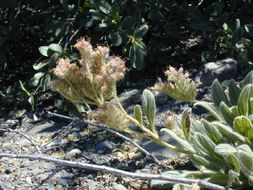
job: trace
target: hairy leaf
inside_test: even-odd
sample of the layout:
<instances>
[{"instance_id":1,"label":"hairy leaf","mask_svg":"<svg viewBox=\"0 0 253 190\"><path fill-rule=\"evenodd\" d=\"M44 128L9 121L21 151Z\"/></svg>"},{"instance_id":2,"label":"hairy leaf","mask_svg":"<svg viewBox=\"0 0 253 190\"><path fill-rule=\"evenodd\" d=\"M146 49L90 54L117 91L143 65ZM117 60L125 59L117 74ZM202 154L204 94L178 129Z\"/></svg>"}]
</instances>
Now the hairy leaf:
<instances>
[{"instance_id":1,"label":"hairy leaf","mask_svg":"<svg viewBox=\"0 0 253 190\"><path fill-rule=\"evenodd\" d=\"M135 117L138 121L141 126L143 124L143 120L142 109L140 105L135 105L134 109L134 113Z\"/></svg>"},{"instance_id":2,"label":"hairy leaf","mask_svg":"<svg viewBox=\"0 0 253 190\"><path fill-rule=\"evenodd\" d=\"M156 110L156 106L155 99L153 94L150 90L146 89L143 92L141 97L143 109L146 116L151 127L154 127L154 122Z\"/></svg>"},{"instance_id":3,"label":"hairy leaf","mask_svg":"<svg viewBox=\"0 0 253 190\"><path fill-rule=\"evenodd\" d=\"M190 118L191 110L189 107L187 110L186 108L182 114L181 121L181 122L183 133L185 138L188 140L190 136L190 129L191 123Z\"/></svg>"},{"instance_id":4,"label":"hairy leaf","mask_svg":"<svg viewBox=\"0 0 253 190\"><path fill-rule=\"evenodd\" d=\"M215 80L214 81L212 85L212 98L213 102L216 107L219 107L221 102L223 101L226 105L230 106L231 105L228 99L226 94L225 94L224 90L218 80L217 79Z\"/></svg>"},{"instance_id":5,"label":"hairy leaf","mask_svg":"<svg viewBox=\"0 0 253 190\"><path fill-rule=\"evenodd\" d=\"M228 90L229 98L232 105L237 105L238 100L241 90L239 86L237 86L236 82L232 79L231 81L230 79Z\"/></svg>"}]
</instances>

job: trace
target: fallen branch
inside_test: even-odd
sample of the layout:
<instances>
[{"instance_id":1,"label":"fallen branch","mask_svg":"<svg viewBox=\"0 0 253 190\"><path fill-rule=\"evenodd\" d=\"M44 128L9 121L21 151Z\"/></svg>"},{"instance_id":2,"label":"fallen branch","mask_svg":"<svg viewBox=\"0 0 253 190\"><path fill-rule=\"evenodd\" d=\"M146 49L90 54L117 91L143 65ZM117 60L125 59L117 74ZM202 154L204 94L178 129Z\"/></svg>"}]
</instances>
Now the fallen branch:
<instances>
[{"instance_id":1,"label":"fallen branch","mask_svg":"<svg viewBox=\"0 0 253 190\"><path fill-rule=\"evenodd\" d=\"M9 129L0 129L0 131L7 132L17 133L18 134L24 137L31 142L31 143L36 149L39 154L42 154L41 150L40 152L39 144L32 139L33 138L20 131Z\"/></svg>"},{"instance_id":2,"label":"fallen branch","mask_svg":"<svg viewBox=\"0 0 253 190\"><path fill-rule=\"evenodd\" d=\"M0 158L4 157L11 158L27 159L36 160L40 160L54 163L57 165L67 167L72 167L85 169L95 171L103 172L113 174L117 176L124 176L131 177L136 179L151 180L155 179L158 180L162 180L169 181L175 183L179 183L186 184L190 185L195 184L201 187L206 188L212 190L231 190L233 189L223 187L219 185L213 184L209 182L203 180L191 179L184 178L159 174L155 174L135 173L129 172L101 165L95 165L86 163L71 161L58 159L44 156L40 155L20 154L16 154L0 153Z\"/></svg>"},{"instance_id":3,"label":"fallen branch","mask_svg":"<svg viewBox=\"0 0 253 190\"><path fill-rule=\"evenodd\" d=\"M88 124L92 126L98 127L104 130L121 138L129 142L139 149L142 152L150 158L156 163L159 165L161 165L160 161L153 155L131 139L125 136L120 133L105 126L106 125L97 124L87 120L79 120L84 124ZM50 112L46 112L45 115L53 116L69 120L74 121L77 119L66 116Z\"/></svg>"}]
</instances>

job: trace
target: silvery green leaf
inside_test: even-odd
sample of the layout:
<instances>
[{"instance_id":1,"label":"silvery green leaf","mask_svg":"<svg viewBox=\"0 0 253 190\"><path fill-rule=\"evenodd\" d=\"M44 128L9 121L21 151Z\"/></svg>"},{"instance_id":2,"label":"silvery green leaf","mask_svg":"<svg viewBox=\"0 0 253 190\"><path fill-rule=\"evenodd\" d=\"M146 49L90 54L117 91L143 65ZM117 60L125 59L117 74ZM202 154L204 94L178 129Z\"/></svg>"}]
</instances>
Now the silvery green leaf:
<instances>
[{"instance_id":1,"label":"silvery green leaf","mask_svg":"<svg viewBox=\"0 0 253 190\"><path fill-rule=\"evenodd\" d=\"M198 162L193 164L196 165L196 164L200 166L202 165L203 166L210 168L212 163L208 160L203 157L205 156L200 156L197 154L193 154L195 155L191 156L191 158L193 161L194 162Z\"/></svg>"},{"instance_id":2,"label":"silvery green leaf","mask_svg":"<svg viewBox=\"0 0 253 190\"><path fill-rule=\"evenodd\" d=\"M227 157L233 154L236 154L237 152L236 148L235 148L229 144L223 143L221 144L220 144L216 146L215 147L214 151L220 155L224 157Z\"/></svg>"},{"instance_id":3,"label":"silvery green leaf","mask_svg":"<svg viewBox=\"0 0 253 190\"><path fill-rule=\"evenodd\" d=\"M58 44L54 43L53 43L49 45L48 48L53 51L59 53L60 55L63 51L62 47Z\"/></svg>"},{"instance_id":4,"label":"silvery green leaf","mask_svg":"<svg viewBox=\"0 0 253 190\"><path fill-rule=\"evenodd\" d=\"M214 149L216 145L214 143L210 138L205 135L202 134L198 132L195 132L194 136L192 136L192 141L194 149L201 154L202 154L209 157L215 155Z\"/></svg>"},{"instance_id":5,"label":"silvery green leaf","mask_svg":"<svg viewBox=\"0 0 253 190\"><path fill-rule=\"evenodd\" d=\"M233 121L236 116L224 102L222 101L220 105L220 111L224 119L229 125L229 126L233 127Z\"/></svg>"},{"instance_id":6,"label":"silvery green leaf","mask_svg":"<svg viewBox=\"0 0 253 190\"><path fill-rule=\"evenodd\" d=\"M193 153L195 152L195 151L191 144L187 141L178 136L175 132L169 129L164 128L160 130L162 131L160 132L165 132L170 135L173 139L185 148Z\"/></svg>"},{"instance_id":7,"label":"silvery green leaf","mask_svg":"<svg viewBox=\"0 0 253 190\"><path fill-rule=\"evenodd\" d=\"M35 70L39 70L49 64L50 60L49 62L50 59L46 59L42 61L37 64L34 64L33 67Z\"/></svg>"},{"instance_id":8,"label":"silvery green leaf","mask_svg":"<svg viewBox=\"0 0 253 190\"><path fill-rule=\"evenodd\" d=\"M248 116L249 110L249 101L250 97L253 92L253 84L249 84L245 86L242 90L239 96L238 103L238 110L241 115L243 115Z\"/></svg>"},{"instance_id":9,"label":"silvery green leaf","mask_svg":"<svg viewBox=\"0 0 253 190\"><path fill-rule=\"evenodd\" d=\"M252 115L253 113L253 98L252 96L249 100L249 113L247 114Z\"/></svg>"},{"instance_id":10,"label":"silvery green leaf","mask_svg":"<svg viewBox=\"0 0 253 190\"><path fill-rule=\"evenodd\" d=\"M252 180L253 178L253 154L249 146L247 145L241 145L237 147L238 153L238 157L240 164L242 173L250 180Z\"/></svg>"},{"instance_id":11,"label":"silvery green leaf","mask_svg":"<svg viewBox=\"0 0 253 190\"><path fill-rule=\"evenodd\" d=\"M172 186L176 183L174 182L167 181L161 180L151 180L151 187L155 189L164 189L174 187ZM162 173L162 175L166 176L181 177L186 177L187 174L191 172L183 170L170 170L172 171L167 171Z\"/></svg>"},{"instance_id":12,"label":"silvery green leaf","mask_svg":"<svg viewBox=\"0 0 253 190\"><path fill-rule=\"evenodd\" d=\"M135 105L134 109L134 113L135 117L141 126L143 123L143 118L142 109L140 105Z\"/></svg>"},{"instance_id":13,"label":"silvery green leaf","mask_svg":"<svg viewBox=\"0 0 253 190\"><path fill-rule=\"evenodd\" d=\"M239 172L240 172L241 166L240 168L240 163L238 158L237 155L233 154L229 156L226 158L226 160L232 167L234 171Z\"/></svg>"},{"instance_id":14,"label":"silvery green leaf","mask_svg":"<svg viewBox=\"0 0 253 190\"><path fill-rule=\"evenodd\" d=\"M226 125L222 123L218 122L213 122L213 124L215 124L224 135L234 141L245 142L245 137L234 131L233 130L231 127L229 127Z\"/></svg>"},{"instance_id":15,"label":"silvery green leaf","mask_svg":"<svg viewBox=\"0 0 253 190\"><path fill-rule=\"evenodd\" d=\"M241 90L239 86L237 86L236 81L235 83L234 79L231 79L229 83L228 92L231 104L233 105L237 105L238 100Z\"/></svg>"},{"instance_id":16,"label":"silvery green leaf","mask_svg":"<svg viewBox=\"0 0 253 190\"><path fill-rule=\"evenodd\" d=\"M189 139L190 135L190 129L191 123L190 118L191 110L192 109L188 108L184 110L182 114L181 121L182 128L184 136L187 140Z\"/></svg>"},{"instance_id":17,"label":"silvery green leaf","mask_svg":"<svg viewBox=\"0 0 253 190\"><path fill-rule=\"evenodd\" d=\"M136 38L142 38L147 32L149 28L147 24L145 24L143 25L137 29L134 35Z\"/></svg>"},{"instance_id":18,"label":"silvery green leaf","mask_svg":"<svg viewBox=\"0 0 253 190\"><path fill-rule=\"evenodd\" d=\"M240 86L243 87L247 85L248 84L253 84L253 71L250 71L243 80L243 81L240 82Z\"/></svg>"},{"instance_id":19,"label":"silvery green leaf","mask_svg":"<svg viewBox=\"0 0 253 190\"><path fill-rule=\"evenodd\" d=\"M49 47L47 46L40 46L39 49L40 54L47 57L49 56L48 53L48 51Z\"/></svg>"},{"instance_id":20,"label":"silvery green leaf","mask_svg":"<svg viewBox=\"0 0 253 190\"><path fill-rule=\"evenodd\" d=\"M252 131L253 133L253 126L250 120L245 116L239 116L234 119L234 129L239 133L247 137L251 140L253 140L251 137L252 136L247 136L251 134L248 132Z\"/></svg>"},{"instance_id":21,"label":"silvery green leaf","mask_svg":"<svg viewBox=\"0 0 253 190\"><path fill-rule=\"evenodd\" d=\"M56 52L52 54L50 58L49 65L50 66L52 67L55 66L56 63L58 58L59 58L60 55L58 55L60 54Z\"/></svg>"},{"instance_id":22,"label":"silvery green leaf","mask_svg":"<svg viewBox=\"0 0 253 190\"><path fill-rule=\"evenodd\" d=\"M33 111L34 109L35 103L34 96L30 96L28 99L28 101L32 108Z\"/></svg>"},{"instance_id":23,"label":"silvery green leaf","mask_svg":"<svg viewBox=\"0 0 253 190\"><path fill-rule=\"evenodd\" d=\"M213 103L205 102L203 101L199 101L195 103L194 106L199 106L203 108L209 112L215 119L219 121L223 121L223 119L221 115L219 114L219 110L215 107Z\"/></svg>"},{"instance_id":24,"label":"silvery green leaf","mask_svg":"<svg viewBox=\"0 0 253 190\"><path fill-rule=\"evenodd\" d=\"M237 150L239 151L246 152L247 154L247 152L251 154L252 154L253 157L253 154L251 149L247 144L243 144L241 145L236 147Z\"/></svg>"},{"instance_id":25,"label":"silvery green leaf","mask_svg":"<svg viewBox=\"0 0 253 190\"><path fill-rule=\"evenodd\" d=\"M229 106L231 106L230 102L227 97L227 96L224 91L224 90L221 85L217 79L215 79L212 85L212 99L214 103L215 106L218 107L220 106L220 104L222 101Z\"/></svg>"},{"instance_id":26,"label":"silvery green leaf","mask_svg":"<svg viewBox=\"0 0 253 190\"><path fill-rule=\"evenodd\" d=\"M184 186L186 185L180 184L175 184L172 189L173 190L186 190L188 189Z\"/></svg>"},{"instance_id":27,"label":"silvery green leaf","mask_svg":"<svg viewBox=\"0 0 253 190\"><path fill-rule=\"evenodd\" d=\"M205 131L205 132L210 139L215 143L217 144L218 143L222 140L222 135L217 128L218 127L211 125L213 124L204 119L202 119L203 127L203 128Z\"/></svg>"},{"instance_id":28,"label":"silvery green leaf","mask_svg":"<svg viewBox=\"0 0 253 190\"><path fill-rule=\"evenodd\" d=\"M39 72L37 73L30 79L29 84L32 84L33 86L37 86L40 81L43 76L44 78L45 73L43 72Z\"/></svg>"},{"instance_id":29,"label":"silvery green leaf","mask_svg":"<svg viewBox=\"0 0 253 190\"><path fill-rule=\"evenodd\" d=\"M220 144L215 147L215 152L220 155L223 156L224 160L237 172L240 172L240 166L239 161L236 156L237 152L237 149L229 144L223 143L224 144Z\"/></svg>"},{"instance_id":30,"label":"silvery green leaf","mask_svg":"<svg viewBox=\"0 0 253 190\"><path fill-rule=\"evenodd\" d=\"M146 89L145 89L142 94L141 98L142 102L143 110L146 116L151 127L154 127L154 122L156 110L156 106L155 99L153 94L150 90Z\"/></svg>"}]
</instances>

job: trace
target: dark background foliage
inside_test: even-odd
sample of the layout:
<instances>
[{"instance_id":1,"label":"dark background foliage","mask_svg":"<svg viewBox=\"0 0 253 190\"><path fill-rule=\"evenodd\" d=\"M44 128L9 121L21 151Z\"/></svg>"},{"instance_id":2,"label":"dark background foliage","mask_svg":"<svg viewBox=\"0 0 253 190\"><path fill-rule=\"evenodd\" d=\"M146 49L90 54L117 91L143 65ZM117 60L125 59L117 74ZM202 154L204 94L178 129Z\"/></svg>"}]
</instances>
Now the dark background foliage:
<instances>
[{"instance_id":1,"label":"dark background foliage","mask_svg":"<svg viewBox=\"0 0 253 190\"><path fill-rule=\"evenodd\" d=\"M0 0L0 48L1 96L5 103L22 102L29 96L31 104L34 100L33 96L40 92L45 92L51 80L51 71L59 57L69 57L73 60L78 59L78 55L72 47L76 40L82 36L90 37L93 44L106 44L110 46L112 55L119 55L125 58L130 71L122 85L130 84L134 81L144 81L144 79L155 78L169 65L180 66L187 68L196 68L204 63L230 57L236 60L240 69L246 71L250 69L252 59L253 21L253 3L249 0L231 0L221 1L213 0L209 1L161 0L150 0L146 1L132 0L74 0L70 1L64 0L55 1L49 0ZM21 84L19 80L26 82Z\"/></svg>"}]
</instances>

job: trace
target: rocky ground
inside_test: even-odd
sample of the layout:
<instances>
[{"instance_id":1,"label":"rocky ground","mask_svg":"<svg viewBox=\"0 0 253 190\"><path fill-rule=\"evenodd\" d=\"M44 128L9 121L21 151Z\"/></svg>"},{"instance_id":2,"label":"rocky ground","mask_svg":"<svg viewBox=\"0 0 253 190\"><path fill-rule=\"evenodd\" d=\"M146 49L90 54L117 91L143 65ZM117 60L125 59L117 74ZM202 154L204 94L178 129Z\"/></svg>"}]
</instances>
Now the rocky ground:
<instances>
[{"instance_id":1,"label":"rocky ground","mask_svg":"<svg viewBox=\"0 0 253 190\"><path fill-rule=\"evenodd\" d=\"M43 155L63 159L108 166L132 172L136 172L159 173L181 167L191 167L190 163L187 158L170 151L149 141L141 141L133 136L131 138L140 144L147 150L154 155L161 161L161 165L154 163L154 161L148 158L135 147L129 143L114 135L99 128L86 125L70 124L70 121L59 118L52 118L44 117L41 113L34 121L34 115L27 113L22 113L17 116L7 117L0 120L0 151L6 153L37 153L39 148ZM0 190L31 190L35 189L48 190L76 189L99 190L121 190L128 189L141 190L150 189L155 190L168 189L168 186L156 184L149 181L137 180L127 177L118 177L108 174L72 168L60 168L53 164L41 161L22 160L18 159L0 158ZM170 112L180 112L186 107L193 106L179 101L174 101L163 95L156 95L157 107L156 126L159 127L163 126L164 121ZM125 90L120 96L120 100L128 112L131 113L134 105L140 103L140 97L143 89ZM224 76L224 73L220 72L214 74L205 67L195 75L195 81L203 85L206 81L210 82L215 77ZM199 91L199 99L208 99L209 94L209 88L202 87ZM203 79L203 76L210 77L210 72L213 78ZM192 110L198 114L202 110ZM55 175L47 179L53 172ZM169 137L164 137L169 142ZM210 66L217 70L217 67ZM227 73L231 73L228 69Z\"/></svg>"},{"instance_id":2,"label":"rocky ground","mask_svg":"<svg viewBox=\"0 0 253 190\"><path fill-rule=\"evenodd\" d=\"M51 156L57 158L77 161L107 166L133 172L141 172L158 173L184 165L188 160L172 152L149 141L139 142L150 152L163 162L159 167L154 161L148 158L135 147L129 143L116 136L98 128L87 125L69 125L70 121L59 118L40 118L34 123L32 115L25 114L18 120L14 119L2 120L0 124L0 129L5 130L11 129L15 131L2 131L0 141L1 152L10 153L37 153L35 142L41 151L45 156ZM132 189L151 189L151 184L147 181L136 180L124 177L116 177L110 174L105 174L98 172L89 171L71 168L66 168L62 169L42 185L39 184L58 168L53 164L40 161L20 160L16 159L2 158L0 164L0 172L1 176L0 181L0 189L6 190L9 189L33 189L37 186L41 189L88 189L92 190L103 189L113 189L117 190ZM156 120L156 126L161 126L167 114L172 110L177 111L183 109L186 105L180 102L175 102L160 94L157 98L158 113ZM140 102L140 95L142 91L136 89L127 91L121 94L120 99L129 112L131 112L133 105ZM162 189L157 187L153 185L152 189ZM28 135L30 139L27 139L23 134ZM13 132L19 130L22 134Z\"/></svg>"}]
</instances>

